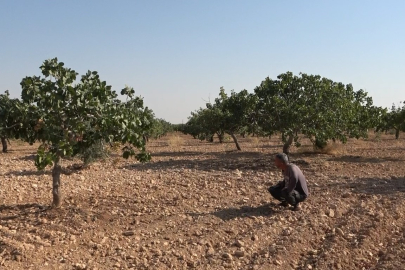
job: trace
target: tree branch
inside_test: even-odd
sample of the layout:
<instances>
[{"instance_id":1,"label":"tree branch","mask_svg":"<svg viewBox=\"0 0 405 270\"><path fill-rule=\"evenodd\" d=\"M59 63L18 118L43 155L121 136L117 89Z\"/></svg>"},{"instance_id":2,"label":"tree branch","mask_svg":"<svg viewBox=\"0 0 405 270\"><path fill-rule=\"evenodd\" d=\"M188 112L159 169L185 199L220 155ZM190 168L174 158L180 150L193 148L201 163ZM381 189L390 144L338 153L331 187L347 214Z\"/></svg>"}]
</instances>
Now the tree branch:
<instances>
[{"instance_id":1,"label":"tree branch","mask_svg":"<svg viewBox=\"0 0 405 270\"><path fill-rule=\"evenodd\" d=\"M21 124L22 123L19 123L15 124L9 127L5 127L4 129L10 129Z\"/></svg>"}]
</instances>

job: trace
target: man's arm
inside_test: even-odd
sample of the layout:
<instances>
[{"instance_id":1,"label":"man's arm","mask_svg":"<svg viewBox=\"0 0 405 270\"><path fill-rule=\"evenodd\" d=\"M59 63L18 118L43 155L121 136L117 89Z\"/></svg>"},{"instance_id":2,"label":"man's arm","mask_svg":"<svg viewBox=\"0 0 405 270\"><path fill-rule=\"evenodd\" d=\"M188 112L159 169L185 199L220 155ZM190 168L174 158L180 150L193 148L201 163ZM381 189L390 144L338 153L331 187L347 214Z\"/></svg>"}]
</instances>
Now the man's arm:
<instances>
[{"instance_id":1,"label":"man's arm","mask_svg":"<svg viewBox=\"0 0 405 270\"><path fill-rule=\"evenodd\" d=\"M289 177L289 182L288 186L283 189L286 189L288 193L290 193L295 189L298 182L298 176L296 170L295 170L290 167L288 171Z\"/></svg>"}]
</instances>

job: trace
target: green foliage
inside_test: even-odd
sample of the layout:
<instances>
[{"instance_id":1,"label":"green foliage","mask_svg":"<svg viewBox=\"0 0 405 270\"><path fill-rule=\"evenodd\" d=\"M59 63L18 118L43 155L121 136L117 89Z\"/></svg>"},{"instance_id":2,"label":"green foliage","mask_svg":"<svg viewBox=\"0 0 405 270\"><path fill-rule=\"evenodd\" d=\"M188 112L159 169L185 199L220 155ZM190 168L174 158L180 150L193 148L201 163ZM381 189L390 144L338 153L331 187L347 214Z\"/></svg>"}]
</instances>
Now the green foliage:
<instances>
[{"instance_id":1,"label":"green foliage","mask_svg":"<svg viewBox=\"0 0 405 270\"><path fill-rule=\"evenodd\" d=\"M225 91L221 86L220 97L215 100L215 106L221 109L222 115L221 124L222 128L226 133L231 134L239 134L243 132L253 133L257 130L256 113L257 96L253 94L249 94L247 90L243 90L237 93L238 92L231 91L231 94L228 96Z\"/></svg>"},{"instance_id":2,"label":"green foliage","mask_svg":"<svg viewBox=\"0 0 405 270\"><path fill-rule=\"evenodd\" d=\"M77 74L74 70L64 67L64 63L54 59L46 60L40 68L44 77L37 76L27 77L22 80L22 99L32 120L37 122L35 138L27 138L28 141L32 143L34 139L40 140L42 144L37 151L36 167L42 169L63 157L72 157L89 149L101 141L112 142L117 141L128 145L124 152L123 157L134 156L142 161L147 161L151 157L146 153L142 135L149 126L146 109L143 108L143 99L134 96L134 89L127 87L120 92L127 97L127 101L123 102L117 99L118 96L105 81L101 81L96 71L89 71L76 82ZM141 155L136 154L134 148L140 149Z\"/></svg>"},{"instance_id":3,"label":"green foliage","mask_svg":"<svg viewBox=\"0 0 405 270\"><path fill-rule=\"evenodd\" d=\"M216 134L222 143L224 138L224 134L228 132L233 138L239 150L239 146L234 135L237 134L254 132L257 125L255 117L255 107L257 99L255 95L249 94L247 90L240 91L239 93L232 91L229 96L226 94L224 88L220 87L219 97L215 99L214 103L207 103L205 108L201 108L197 111L193 112L187 123L180 127L181 131L201 140L212 140L212 137Z\"/></svg>"},{"instance_id":4,"label":"green foliage","mask_svg":"<svg viewBox=\"0 0 405 270\"><path fill-rule=\"evenodd\" d=\"M233 91L228 96L222 86L219 94L214 103L207 103L205 107L193 112L186 125L176 125L176 129L200 139L212 138L215 133L221 138L225 132L230 134L238 146L235 134L251 134L263 136L271 136L275 134L280 134L284 143L283 151L287 153L293 143L299 148L301 136L308 137L316 148L325 148L330 140L334 141L338 140L344 143L350 138L364 138L368 136L368 130L380 126L385 123L383 128L397 128L403 121L403 117L399 110L394 110L389 115L384 108L373 106L373 101L364 90L355 91L350 83L346 85L317 75L309 75L300 73L298 77L289 72L278 75L276 80L267 78L258 86L254 89L254 94L250 94L245 90L238 93Z\"/></svg>"},{"instance_id":5,"label":"green foliage","mask_svg":"<svg viewBox=\"0 0 405 270\"><path fill-rule=\"evenodd\" d=\"M184 125L183 130L184 133L192 135L194 138L202 140L209 140L217 133L221 134L224 132L220 128L219 122L220 118L219 111L214 109L208 108L200 108L198 111L192 112L190 117L186 124Z\"/></svg>"},{"instance_id":6,"label":"green foliage","mask_svg":"<svg viewBox=\"0 0 405 270\"><path fill-rule=\"evenodd\" d=\"M2 140L3 146L3 152L7 152L7 139L19 139L23 140L28 141L32 144L35 140L38 133L35 129L38 123L37 122L39 118L35 111L35 106L31 107L22 102L18 99L11 99L7 90L5 93L0 95L0 136ZM37 116L33 117L30 116Z\"/></svg>"},{"instance_id":7,"label":"green foliage","mask_svg":"<svg viewBox=\"0 0 405 270\"><path fill-rule=\"evenodd\" d=\"M362 90L354 91L352 85L345 85L317 75L309 75L300 73L300 76L295 76L290 72L278 75L277 80L266 78L255 90L259 100L258 104L259 124L268 136L280 131L287 150L293 141L299 146L299 135L301 134L311 139L315 146L321 148L325 147L328 140L338 140L345 143L348 137L366 137L368 128L373 128L375 123L372 119L380 114L381 110L372 105L372 99Z\"/></svg>"},{"instance_id":8,"label":"green foliage","mask_svg":"<svg viewBox=\"0 0 405 270\"><path fill-rule=\"evenodd\" d=\"M109 156L107 149L106 149L103 141L99 139L99 141L94 142L94 144L87 148L79 149L79 151L77 155L79 157L83 160L84 165L86 166L98 160L104 160L108 158Z\"/></svg>"},{"instance_id":9,"label":"green foliage","mask_svg":"<svg viewBox=\"0 0 405 270\"><path fill-rule=\"evenodd\" d=\"M395 132L395 136L397 140L399 137L399 132L401 131L405 132L405 103L400 101L400 106L396 107L394 104L389 112L385 111L382 117L382 119L377 127L377 131L388 131L393 129ZM402 103L402 107L401 108L401 103Z\"/></svg>"},{"instance_id":10,"label":"green foliage","mask_svg":"<svg viewBox=\"0 0 405 270\"><path fill-rule=\"evenodd\" d=\"M0 95L0 137L10 138L14 138L19 139L23 131L26 130L26 109L19 99L10 99L8 90L4 92L6 93Z\"/></svg>"},{"instance_id":11,"label":"green foliage","mask_svg":"<svg viewBox=\"0 0 405 270\"><path fill-rule=\"evenodd\" d=\"M154 114L150 109L149 113L149 117L148 118L151 124L149 128L145 133L145 136L147 140L150 138L158 139L159 138L166 135L168 133L174 131L173 125L163 119L155 118Z\"/></svg>"},{"instance_id":12,"label":"green foliage","mask_svg":"<svg viewBox=\"0 0 405 270\"><path fill-rule=\"evenodd\" d=\"M5 91L5 94L0 94L0 137L5 137L7 138L14 137L20 127L21 119L20 121L21 116L19 104L19 100L15 99L10 99L8 91Z\"/></svg>"}]
</instances>

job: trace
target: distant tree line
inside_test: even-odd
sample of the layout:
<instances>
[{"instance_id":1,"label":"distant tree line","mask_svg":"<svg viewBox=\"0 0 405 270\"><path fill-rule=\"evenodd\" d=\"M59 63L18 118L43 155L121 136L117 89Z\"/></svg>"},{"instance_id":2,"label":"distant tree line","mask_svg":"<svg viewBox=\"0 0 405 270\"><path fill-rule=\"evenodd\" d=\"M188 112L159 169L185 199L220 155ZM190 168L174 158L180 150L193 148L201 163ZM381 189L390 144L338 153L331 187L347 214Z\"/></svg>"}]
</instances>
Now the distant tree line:
<instances>
[{"instance_id":1,"label":"distant tree line","mask_svg":"<svg viewBox=\"0 0 405 270\"><path fill-rule=\"evenodd\" d=\"M243 136L271 136L275 134L280 134L284 145L282 151L288 154L292 145L299 147L302 137L309 138L315 148L324 148L331 141L339 141L345 143L348 138L365 138L371 128L377 131L386 131L394 129L398 139L400 131L405 131L405 106L399 107L394 107L390 110L380 107L374 106L372 98L363 90L354 90L352 85L334 81L318 75L310 75L301 73L297 76L290 72L279 74L276 79L266 78L250 94L246 89L239 92L232 91L228 95L221 86L218 97L212 103L208 102L205 107L192 112L186 124L176 126L176 129L197 139L213 141L215 136L223 143L224 134L229 134L233 139L237 149L241 149L236 135Z\"/></svg>"}]
</instances>

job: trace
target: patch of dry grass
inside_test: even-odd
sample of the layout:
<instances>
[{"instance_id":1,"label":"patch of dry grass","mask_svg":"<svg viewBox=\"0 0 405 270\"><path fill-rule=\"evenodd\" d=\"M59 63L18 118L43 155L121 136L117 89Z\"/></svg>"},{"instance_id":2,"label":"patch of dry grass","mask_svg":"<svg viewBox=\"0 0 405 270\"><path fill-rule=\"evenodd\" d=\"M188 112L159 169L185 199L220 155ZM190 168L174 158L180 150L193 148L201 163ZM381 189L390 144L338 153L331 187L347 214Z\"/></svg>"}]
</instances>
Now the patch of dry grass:
<instances>
[{"instance_id":1,"label":"patch of dry grass","mask_svg":"<svg viewBox=\"0 0 405 270\"><path fill-rule=\"evenodd\" d=\"M258 147L262 146L262 144L258 137L249 137L249 141L251 145L255 148L260 148Z\"/></svg>"},{"instance_id":2,"label":"patch of dry grass","mask_svg":"<svg viewBox=\"0 0 405 270\"><path fill-rule=\"evenodd\" d=\"M10 141L10 145L22 146L27 144L27 143L21 140L11 139ZM7 143L9 143L8 141Z\"/></svg>"},{"instance_id":3,"label":"patch of dry grass","mask_svg":"<svg viewBox=\"0 0 405 270\"><path fill-rule=\"evenodd\" d=\"M335 142L337 143L332 142L327 144L328 145L322 149L316 148L312 145L305 145L298 148L297 149L297 153L304 154L315 154L317 153L321 154L334 155L332 156L339 155L343 155L347 152L343 144L341 143Z\"/></svg>"},{"instance_id":4,"label":"patch of dry grass","mask_svg":"<svg viewBox=\"0 0 405 270\"><path fill-rule=\"evenodd\" d=\"M171 147L178 147L184 144L184 139L178 135L177 134L174 134L170 135L167 139L167 145Z\"/></svg>"},{"instance_id":5,"label":"patch of dry grass","mask_svg":"<svg viewBox=\"0 0 405 270\"><path fill-rule=\"evenodd\" d=\"M112 152L118 152L123 147L121 143L117 142L113 142L111 148L110 148Z\"/></svg>"},{"instance_id":6,"label":"patch of dry grass","mask_svg":"<svg viewBox=\"0 0 405 270\"><path fill-rule=\"evenodd\" d=\"M120 157L116 157L111 159L111 163L115 168L119 166L122 161L122 158Z\"/></svg>"},{"instance_id":7,"label":"patch of dry grass","mask_svg":"<svg viewBox=\"0 0 405 270\"><path fill-rule=\"evenodd\" d=\"M337 143L338 142L334 143L329 143L325 148L318 150L322 153L330 155L341 155L346 154L346 150L343 144L341 143Z\"/></svg>"},{"instance_id":8,"label":"patch of dry grass","mask_svg":"<svg viewBox=\"0 0 405 270\"><path fill-rule=\"evenodd\" d=\"M235 144L232 140L232 142L226 142L222 143L223 147L225 152L229 152L236 151L237 149Z\"/></svg>"}]
</instances>

